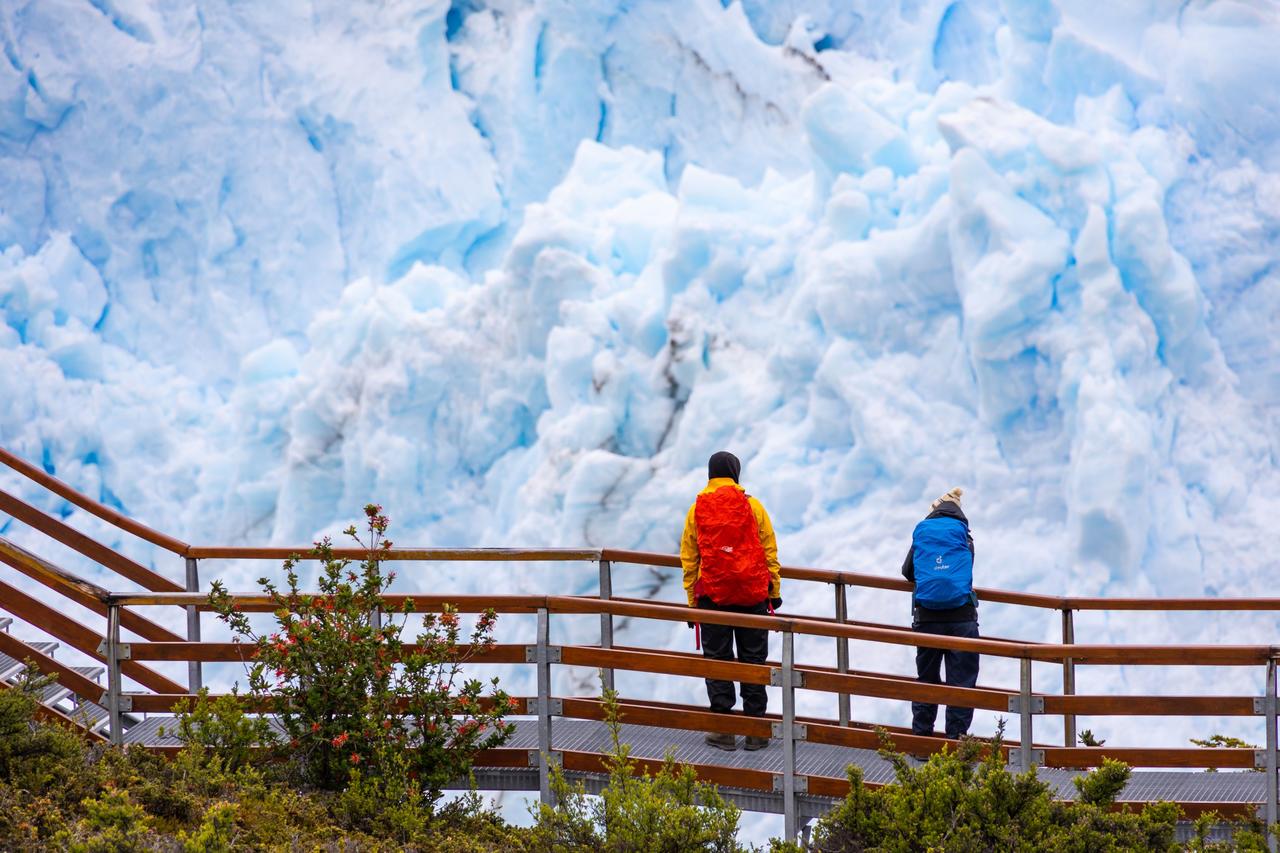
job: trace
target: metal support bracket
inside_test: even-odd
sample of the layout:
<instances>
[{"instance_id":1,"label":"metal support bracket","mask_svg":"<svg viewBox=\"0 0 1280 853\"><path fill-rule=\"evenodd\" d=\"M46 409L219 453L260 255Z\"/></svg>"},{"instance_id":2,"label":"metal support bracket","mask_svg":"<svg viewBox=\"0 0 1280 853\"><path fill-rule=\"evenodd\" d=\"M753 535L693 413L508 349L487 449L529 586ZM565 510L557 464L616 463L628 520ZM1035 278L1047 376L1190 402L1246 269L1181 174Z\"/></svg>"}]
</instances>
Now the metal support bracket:
<instances>
[{"instance_id":1,"label":"metal support bracket","mask_svg":"<svg viewBox=\"0 0 1280 853\"><path fill-rule=\"evenodd\" d=\"M129 694L122 694L119 698L119 705L121 713L127 713L132 711L133 707L132 696ZM101 706L106 707L109 701L107 692L103 692L97 702Z\"/></svg>"},{"instance_id":2,"label":"metal support bracket","mask_svg":"<svg viewBox=\"0 0 1280 853\"><path fill-rule=\"evenodd\" d=\"M797 741L807 741L807 724L793 723L793 739ZM782 722L775 722L771 723L771 737L778 738L783 737L784 730Z\"/></svg>"},{"instance_id":3,"label":"metal support bracket","mask_svg":"<svg viewBox=\"0 0 1280 853\"><path fill-rule=\"evenodd\" d=\"M1267 767L1267 751L1264 749L1256 749L1254 752L1254 769L1259 770L1265 770Z\"/></svg>"},{"instance_id":4,"label":"metal support bracket","mask_svg":"<svg viewBox=\"0 0 1280 853\"><path fill-rule=\"evenodd\" d=\"M1033 696L1030 700L1030 713L1035 714L1044 714L1045 702L1043 696ZM1021 713L1021 698L1018 694L1008 697L1008 711L1011 713Z\"/></svg>"},{"instance_id":5,"label":"metal support bracket","mask_svg":"<svg viewBox=\"0 0 1280 853\"><path fill-rule=\"evenodd\" d=\"M125 643L120 643L117 647L117 660L131 660L131 644ZM103 639L99 644L96 650L98 655L104 658L107 658L107 642Z\"/></svg>"},{"instance_id":6,"label":"metal support bracket","mask_svg":"<svg viewBox=\"0 0 1280 853\"><path fill-rule=\"evenodd\" d=\"M1018 766L1021 762L1021 757L1023 757L1023 748L1016 747L1009 750L1009 761L1010 765ZM1044 753L1043 749L1032 749L1032 759L1029 763L1038 767L1044 767Z\"/></svg>"},{"instance_id":7,"label":"metal support bracket","mask_svg":"<svg viewBox=\"0 0 1280 853\"><path fill-rule=\"evenodd\" d=\"M783 686L782 671L781 667L772 667L770 673L770 686L779 687ZM800 671L793 670L792 675L792 686L796 688L803 688L805 684L805 674Z\"/></svg>"},{"instance_id":8,"label":"metal support bracket","mask_svg":"<svg viewBox=\"0 0 1280 853\"><path fill-rule=\"evenodd\" d=\"M1266 711L1265 702L1265 697L1255 697L1252 699L1253 707L1253 714L1260 716L1265 715Z\"/></svg>"},{"instance_id":9,"label":"metal support bracket","mask_svg":"<svg viewBox=\"0 0 1280 853\"><path fill-rule=\"evenodd\" d=\"M795 778L795 792L798 794L808 794L808 777L804 775L797 775ZM784 792L784 774L774 774L772 778L772 790L775 792Z\"/></svg>"},{"instance_id":10,"label":"metal support bracket","mask_svg":"<svg viewBox=\"0 0 1280 853\"><path fill-rule=\"evenodd\" d=\"M560 751L552 751L548 753L548 763L550 766L563 767L563 753ZM539 750L535 749L528 749L528 766L535 767L539 765Z\"/></svg>"},{"instance_id":11,"label":"metal support bracket","mask_svg":"<svg viewBox=\"0 0 1280 853\"><path fill-rule=\"evenodd\" d=\"M561 647L557 646L547 646L548 663L557 664L561 663ZM525 663L537 663L537 645L526 645L525 650Z\"/></svg>"},{"instance_id":12,"label":"metal support bracket","mask_svg":"<svg viewBox=\"0 0 1280 853\"><path fill-rule=\"evenodd\" d=\"M548 710L551 715L558 716L563 716L563 699L559 698L552 698L548 700Z\"/></svg>"}]
</instances>

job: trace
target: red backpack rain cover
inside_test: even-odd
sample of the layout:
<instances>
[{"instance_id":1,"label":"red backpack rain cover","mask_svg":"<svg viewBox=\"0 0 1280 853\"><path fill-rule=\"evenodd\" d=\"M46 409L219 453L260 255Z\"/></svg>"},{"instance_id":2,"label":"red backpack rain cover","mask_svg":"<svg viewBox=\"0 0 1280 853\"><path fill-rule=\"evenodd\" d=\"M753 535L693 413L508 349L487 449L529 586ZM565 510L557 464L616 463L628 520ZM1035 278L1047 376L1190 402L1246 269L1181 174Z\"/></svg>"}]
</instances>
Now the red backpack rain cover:
<instances>
[{"instance_id":1,"label":"red backpack rain cover","mask_svg":"<svg viewBox=\"0 0 1280 853\"><path fill-rule=\"evenodd\" d=\"M695 595L708 597L718 605L743 606L757 605L768 598L770 575L756 520L746 494L737 487L725 485L710 493L699 494L695 503L695 518L700 565L699 578L695 585Z\"/></svg>"}]
</instances>

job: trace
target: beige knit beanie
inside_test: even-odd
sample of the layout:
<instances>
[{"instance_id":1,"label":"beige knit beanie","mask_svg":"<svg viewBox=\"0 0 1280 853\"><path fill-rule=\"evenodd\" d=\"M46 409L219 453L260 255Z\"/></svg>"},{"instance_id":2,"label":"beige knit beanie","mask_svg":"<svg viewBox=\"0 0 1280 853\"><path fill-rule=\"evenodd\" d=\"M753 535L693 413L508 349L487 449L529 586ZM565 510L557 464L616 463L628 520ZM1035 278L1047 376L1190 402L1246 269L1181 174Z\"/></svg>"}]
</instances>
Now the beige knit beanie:
<instances>
[{"instance_id":1,"label":"beige knit beanie","mask_svg":"<svg viewBox=\"0 0 1280 853\"><path fill-rule=\"evenodd\" d=\"M948 501L952 502L959 506L961 502L961 498L964 490L960 487L954 487L943 495L932 502L931 506L931 510L937 509L941 503Z\"/></svg>"}]
</instances>

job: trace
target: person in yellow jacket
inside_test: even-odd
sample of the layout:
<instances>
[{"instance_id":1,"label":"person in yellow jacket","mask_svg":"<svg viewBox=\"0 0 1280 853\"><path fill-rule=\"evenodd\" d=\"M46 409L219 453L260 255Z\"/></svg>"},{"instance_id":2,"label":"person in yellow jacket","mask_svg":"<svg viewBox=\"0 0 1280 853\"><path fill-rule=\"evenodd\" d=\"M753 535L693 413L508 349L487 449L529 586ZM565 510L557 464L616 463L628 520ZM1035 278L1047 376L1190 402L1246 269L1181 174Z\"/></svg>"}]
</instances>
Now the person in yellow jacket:
<instances>
[{"instance_id":1,"label":"person in yellow jacket","mask_svg":"<svg viewBox=\"0 0 1280 853\"><path fill-rule=\"evenodd\" d=\"M780 573L775 535L767 512L757 499L748 495L738 482L741 464L733 454L723 451L711 455L708 465L708 482L687 513L681 544L684 585L690 606L738 613L766 615L781 606ZM703 655L710 659L764 664L768 657L768 630L703 623L700 627ZM711 711L721 713L730 713L735 705L734 682L708 678L706 682ZM741 683L740 687L744 715L764 716L768 702L764 685ZM732 734L707 733L707 744L730 751L738 746ZM748 736L743 747L752 751L768 746L769 738Z\"/></svg>"}]
</instances>

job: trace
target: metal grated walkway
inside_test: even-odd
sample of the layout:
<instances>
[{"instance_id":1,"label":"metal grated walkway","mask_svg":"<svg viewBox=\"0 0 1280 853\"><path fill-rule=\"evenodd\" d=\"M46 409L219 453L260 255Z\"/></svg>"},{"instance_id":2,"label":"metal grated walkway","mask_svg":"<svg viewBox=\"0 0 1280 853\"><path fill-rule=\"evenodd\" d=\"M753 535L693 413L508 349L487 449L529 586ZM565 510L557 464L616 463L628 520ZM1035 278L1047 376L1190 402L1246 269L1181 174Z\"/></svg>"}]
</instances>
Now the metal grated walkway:
<instances>
[{"instance_id":1,"label":"metal grated walkway","mask_svg":"<svg viewBox=\"0 0 1280 853\"><path fill-rule=\"evenodd\" d=\"M1265 799L1265 774L1256 772L1135 770L1118 800L1122 802L1148 802L1158 800L1182 802L1237 804L1260 803ZM662 759L669 751L678 762L764 771L777 774L783 773L782 747L776 739L767 750L726 752L704 744L702 732L622 724L620 734L637 758ZM860 767L867 783L891 783L895 777L892 765L873 750L802 742L796 743L796 773L844 779L849 763ZM552 727L554 749L566 751L609 752L611 744L607 726L602 722L556 718ZM1084 771L1056 768L1037 768L1037 777L1051 786L1058 799L1073 800L1078 794L1072 780ZM507 748L537 749L537 720L515 720L516 730ZM536 771L506 769L492 772L531 774L533 790L537 788Z\"/></svg>"}]
</instances>

